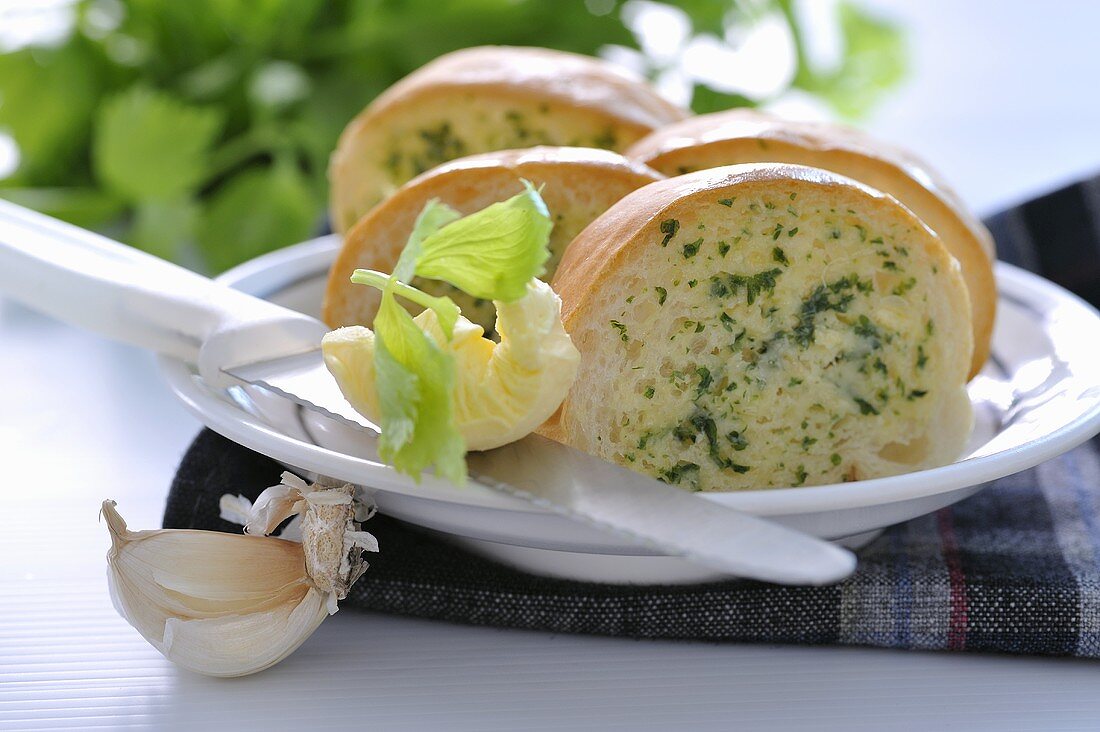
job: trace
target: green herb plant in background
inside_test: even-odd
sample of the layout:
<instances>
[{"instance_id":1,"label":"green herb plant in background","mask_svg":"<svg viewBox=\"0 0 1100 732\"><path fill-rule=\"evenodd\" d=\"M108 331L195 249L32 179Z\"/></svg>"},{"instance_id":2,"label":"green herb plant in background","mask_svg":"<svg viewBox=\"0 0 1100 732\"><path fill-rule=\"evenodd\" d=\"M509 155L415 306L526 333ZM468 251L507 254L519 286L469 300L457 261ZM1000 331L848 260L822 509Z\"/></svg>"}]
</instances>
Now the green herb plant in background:
<instances>
[{"instance_id":1,"label":"green herb plant in background","mask_svg":"<svg viewBox=\"0 0 1100 732\"><path fill-rule=\"evenodd\" d=\"M655 4L640 0L187 0L79 0L52 10L64 27L50 39L0 48L0 134L14 139L19 163L0 180L0 196L107 234L150 252L208 272L217 272L264 252L308 238L324 227L327 159L343 126L383 89L437 56L462 47L489 44L541 46L595 55L609 48L647 49L635 18ZM815 67L806 51L806 39L815 29L803 21L794 0L681 0L673 3L691 23L691 34L730 37L765 18L779 18L789 29L797 69L787 85L817 96L845 116L858 116L900 79L904 63L899 30L842 1L835 18L843 50L840 62L827 69ZM767 102L697 81L691 105L699 112ZM0 36L35 13L33 4L0 9ZM643 65L655 76L669 60Z\"/></svg>"}]
</instances>

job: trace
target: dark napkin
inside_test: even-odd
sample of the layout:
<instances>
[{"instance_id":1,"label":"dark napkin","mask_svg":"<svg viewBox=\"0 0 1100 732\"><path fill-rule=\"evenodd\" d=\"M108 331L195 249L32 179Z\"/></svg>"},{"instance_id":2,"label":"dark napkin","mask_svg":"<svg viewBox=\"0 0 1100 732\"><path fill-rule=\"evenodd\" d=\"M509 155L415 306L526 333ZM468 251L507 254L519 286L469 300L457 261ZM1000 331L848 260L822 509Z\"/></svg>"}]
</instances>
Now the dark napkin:
<instances>
[{"instance_id":1,"label":"dark napkin","mask_svg":"<svg viewBox=\"0 0 1100 732\"><path fill-rule=\"evenodd\" d=\"M344 606L479 625L631 637L774 643L870 645L879 647L1100 657L1100 453L1096 439L1042 465L998 481L980 493L956 505L891 528L861 551L859 569L851 579L833 587L788 587L738 580L683 586L613 585L567 581L530 575L468 553L409 524L379 514L365 527L379 539L380 549ZM990 218L1000 257L1039 272L1098 304L1100 298L1100 184L1099 178L1055 192ZM172 485L164 518L164 527L241 531L219 518L218 501L223 492L241 493L251 498L280 479L281 466L206 429L187 450Z\"/></svg>"}]
</instances>

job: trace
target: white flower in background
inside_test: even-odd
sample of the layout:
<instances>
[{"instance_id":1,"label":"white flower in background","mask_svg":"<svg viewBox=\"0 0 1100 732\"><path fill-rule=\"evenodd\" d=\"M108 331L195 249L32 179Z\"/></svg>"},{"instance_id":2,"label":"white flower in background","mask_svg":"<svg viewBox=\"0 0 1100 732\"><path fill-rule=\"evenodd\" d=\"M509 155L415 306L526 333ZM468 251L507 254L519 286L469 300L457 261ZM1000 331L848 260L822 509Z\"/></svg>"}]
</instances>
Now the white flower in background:
<instances>
[{"instance_id":1,"label":"white flower in background","mask_svg":"<svg viewBox=\"0 0 1100 732\"><path fill-rule=\"evenodd\" d=\"M623 21L635 35L640 50L614 45L601 48L602 57L652 79L659 92L671 101L689 107L698 84L722 93L742 96L773 111L797 118L827 119L833 116L829 108L811 95L791 87L798 69L796 48L791 26L771 2L744 2L732 9L723 34L695 33L689 15L679 7L650 0L631 0L622 7ZM804 27L815 31L802 40L808 59L818 68L834 67L842 55L835 0L823 0L819 2L796 3L794 9Z\"/></svg>"}]
</instances>

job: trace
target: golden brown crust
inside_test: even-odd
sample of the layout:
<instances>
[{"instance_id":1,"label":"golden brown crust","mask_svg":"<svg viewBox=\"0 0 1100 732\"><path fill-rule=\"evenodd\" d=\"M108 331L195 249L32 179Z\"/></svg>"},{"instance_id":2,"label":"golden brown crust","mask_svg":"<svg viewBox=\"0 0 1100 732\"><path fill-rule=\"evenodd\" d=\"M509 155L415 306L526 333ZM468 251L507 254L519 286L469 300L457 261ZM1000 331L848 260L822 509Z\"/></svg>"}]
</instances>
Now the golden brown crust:
<instances>
[{"instance_id":1,"label":"golden brown crust","mask_svg":"<svg viewBox=\"0 0 1100 732\"><path fill-rule=\"evenodd\" d=\"M984 226L970 213L956 193L925 163L907 151L880 142L855 129L833 124L791 121L750 110L733 110L695 117L665 127L633 144L625 153L668 175L704 167L757 162L777 162L809 165L831 170L879 189L897 198L936 232L960 265L971 296L975 349L970 376L976 375L987 359L995 316L997 297L992 265L995 255L992 237Z\"/></svg>"},{"instance_id":2,"label":"golden brown crust","mask_svg":"<svg viewBox=\"0 0 1100 732\"><path fill-rule=\"evenodd\" d=\"M708 169L652 183L625 196L583 230L568 247L551 284L562 299L562 319L567 330L593 299L601 296L600 282L609 270L619 266L624 259L640 255L641 250L632 246L632 241L643 233L651 222L664 218L670 208L686 206L692 198L735 186L746 192L757 182L768 185L776 181L800 181L842 187L855 186L874 198L896 204L891 197L857 182L821 169L789 164L766 163L733 165ZM914 221L915 226L925 228L921 222Z\"/></svg>"},{"instance_id":3,"label":"golden brown crust","mask_svg":"<svg viewBox=\"0 0 1100 732\"><path fill-rule=\"evenodd\" d=\"M594 134L611 128L614 142L606 146L618 151L655 129L685 117L687 112L661 98L651 87L610 64L590 57L538 48L482 47L461 50L438 58L395 84L371 103L344 129L331 159L329 174L332 185L331 209L334 227L340 232L349 229L360 213L368 210L390 190L385 187L405 182L402 175L395 181L367 180L387 175L374 163L364 163L364 151L378 148L391 127L406 128L408 115L418 115L421 109L436 113L446 97L470 92L479 99L554 105L555 110L566 109ZM548 139L545 144L594 144L587 141L575 142L564 139ZM468 150L472 152L506 146L496 145ZM470 130L455 130L458 137ZM513 141L508 147L521 146Z\"/></svg>"},{"instance_id":4,"label":"golden brown crust","mask_svg":"<svg viewBox=\"0 0 1100 732\"><path fill-rule=\"evenodd\" d=\"M412 180L361 219L346 235L343 248L331 268L324 301L323 320L333 327L355 324L370 325L377 302L377 295L372 289L350 283L350 275L357 267L390 272L411 231L417 216L428 201L435 197L466 215L522 189L521 179L547 184L542 193L553 215L567 212L572 191L590 189L605 197L598 212L625 193L662 178L659 174L642 164L608 151L583 148L538 147L522 150L501 151L470 156L446 163Z\"/></svg>"},{"instance_id":5,"label":"golden brown crust","mask_svg":"<svg viewBox=\"0 0 1100 732\"><path fill-rule=\"evenodd\" d=\"M533 47L486 46L463 49L440 57L406 77L377 97L366 112L376 112L403 103L425 90L452 87L477 87L487 89L507 89L547 99L553 99L593 109L628 124L654 129L685 118L686 111L661 97L639 77L605 61L584 55Z\"/></svg>"}]
</instances>

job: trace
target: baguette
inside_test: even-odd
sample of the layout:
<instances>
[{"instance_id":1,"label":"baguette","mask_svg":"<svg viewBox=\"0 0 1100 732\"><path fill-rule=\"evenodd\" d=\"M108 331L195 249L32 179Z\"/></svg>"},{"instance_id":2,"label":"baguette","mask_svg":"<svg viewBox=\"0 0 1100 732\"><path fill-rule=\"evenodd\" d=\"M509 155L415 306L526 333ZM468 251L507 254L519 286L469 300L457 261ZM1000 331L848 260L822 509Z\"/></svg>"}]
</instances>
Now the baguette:
<instances>
[{"instance_id":1,"label":"baguette","mask_svg":"<svg viewBox=\"0 0 1100 732\"><path fill-rule=\"evenodd\" d=\"M406 77L375 99L344 131L330 162L331 216L335 231L346 232L361 216L411 178L439 164L468 154L538 145L588 146L619 151L658 127L686 117L685 111L661 98L648 85L605 62L590 57L538 48L484 47L461 50L442 56Z\"/></svg>"},{"instance_id":2,"label":"baguette","mask_svg":"<svg viewBox=\"0 0 1100 732\"><path fill-rule=\"evenodd\" d=\"M330 271L323 308L323 318L331 327L371 324L380 301L378 290L350 283L350 276L357 267L391 272L422 208L434 197L466 215L523 191L522 178L543 186L542 195L555 222L550 237L550 256L545 277L549 281L566 246L581 229L627 193L663 177L645 166L608 151L592 149L543 147L474 155L447 163L414 179L364 217L346 235L342 249ZM467 318L492 334L496 312L492 303L475 299L444 282L415 280L414 285L434 295L446 295L455 300Z\"/></svg>"},{"instance_id":3,"label":"baguette","mask_svg":"<svg viewBox=\"0 0 1100 732\"><path fill-rule=\"evenodd\" d=\"M896 197L940 237L950 253L959 261L970 294L975 347L969 376L979 372L988 357L996 308L996 292L992 266L995 255L993 241L987 229L970 213L954 191L922 161L907 152L882 143L853 128L823 123L795 122L749 110L733 110L695 117L666 127L632 145L627 154L669 176L706 168L741 163L764 162L794 163L826 169L854 179Z\"/></svg>"},{"instance_id":4,"label":"baguette","mask_svg":"<svg viewBox=\"0 0 1100 732\"><path fill-rule=\"evenodd\" d=\"M972 423L965 386L972 348L968 295L957 264L935 234L893 198L842 176L813 168L780 164L754 164L715 168L653 183L626 196L582 231L570 245L552 283L562 300L562 321L582 355L578 377L557 415L540 430L547 436L690 490L715 491L822 484L884 476L945 464L960 455Z\"/></svg>"}]
</instances>

